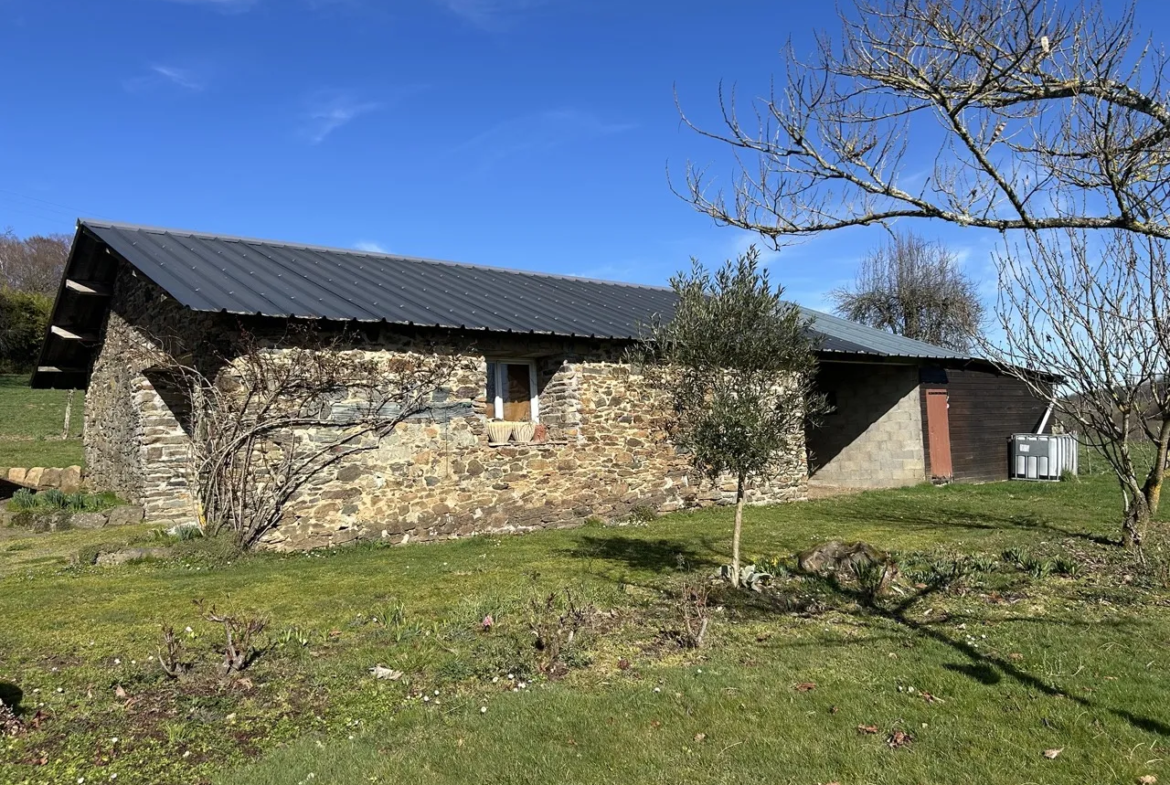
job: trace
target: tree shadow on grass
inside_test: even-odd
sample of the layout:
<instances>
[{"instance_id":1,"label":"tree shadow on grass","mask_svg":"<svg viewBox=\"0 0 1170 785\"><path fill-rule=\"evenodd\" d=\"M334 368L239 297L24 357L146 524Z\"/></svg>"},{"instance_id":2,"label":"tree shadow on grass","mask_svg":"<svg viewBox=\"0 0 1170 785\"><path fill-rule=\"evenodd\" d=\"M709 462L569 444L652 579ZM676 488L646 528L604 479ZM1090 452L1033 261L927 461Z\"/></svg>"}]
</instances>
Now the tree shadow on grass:
<instances>
[{"instance_id":1,"label":"tree shadow on grass","mask_svg":"<svg viewBox=\"0 0 1170 785\"><path fill-rule=\"evenodd\" d=\"M1007 531L1014 530L1044 533L1062 537L1080 539L1106 546L1116 546L1120 544L1120 540L1097 533L1064 528L1033 514L1000 515L991 513L941 509L928 514L908 514L886 519L861 510L845 510L838 512L838 517L861 523L884 522L899 528L916 528L936 531L943 528L955 528L979 531Z\"/></svg>"},{"instance_id":2,"label":"tree shadow on grass","mask_svg":"<svg viewBox=\"0 0 1170 785\"><path fill-rule=\"evenodd\" d=\"M1058 686L1028 672L1017 664L996 654L982 651L966 641L952 637L943 630L935 627L932 622L915 620L909 616L910 609L929 596L947 588L945 583L929 586L891 605L869 597L862 592L831 580L822 584L831 588L839 597L852 603L863 617L882 619L918 635L949 647L966 658L968 662L960 664L951 663L942 665L947 670L964 675L984 685L995 685L1005 678L1049 696L1064 698L1087 708L1101 708L1144 731L1170 736L1170 725L1157 719L1136 714L1128 710L1103 706L1087 698L1069 693ZM1075 626L1078 622L1069 622L1067 626Z\"/></svg>"},{"instance_id":3,"label":"tree shadow on grass","mask_svg":"<svg viewBox=\"0 0 1170 785\"><path fill-rule=\"evenodd\" d=\"M606 536L586 535L581 537L576 546L563 552L574 558L595 559L620 564L632 570L661 573L683 570L713 568L718 563L711 559L709 552L700 552L689 543L663 538L654 539L633 537L626 535L615 534Z\"/></svg>"}]
</instances>

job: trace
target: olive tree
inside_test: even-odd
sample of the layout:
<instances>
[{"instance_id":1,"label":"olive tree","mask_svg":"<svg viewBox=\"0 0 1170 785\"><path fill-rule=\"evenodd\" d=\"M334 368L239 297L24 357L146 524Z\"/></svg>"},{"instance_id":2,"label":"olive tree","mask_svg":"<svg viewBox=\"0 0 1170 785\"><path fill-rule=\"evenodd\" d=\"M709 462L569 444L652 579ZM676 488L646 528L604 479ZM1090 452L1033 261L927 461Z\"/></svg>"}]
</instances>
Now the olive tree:
<instances>
[{"instance_id":1,"label":"olive tree","mask_svg":"<svg viewBox=\"0 0 1170 785\"><path fill-rule=\"evenodd\" d=\"M696 261L689 273L680 273L670 280L678 301L672 319L653 324L635 352L650 384L663 396L669 407L668 431L675 445L687 455L695 469L717 484L726 476L735 481L735 520L732 548L732 581L738 586L743 509L750 484L768 479L782 457L804 449L804 421L822 408L812 388L816 362L807 321L796 306L782 300L783 287L772 287L767 271L761 268L755 246L711 275Z\"/></svg>"}]
</instances>

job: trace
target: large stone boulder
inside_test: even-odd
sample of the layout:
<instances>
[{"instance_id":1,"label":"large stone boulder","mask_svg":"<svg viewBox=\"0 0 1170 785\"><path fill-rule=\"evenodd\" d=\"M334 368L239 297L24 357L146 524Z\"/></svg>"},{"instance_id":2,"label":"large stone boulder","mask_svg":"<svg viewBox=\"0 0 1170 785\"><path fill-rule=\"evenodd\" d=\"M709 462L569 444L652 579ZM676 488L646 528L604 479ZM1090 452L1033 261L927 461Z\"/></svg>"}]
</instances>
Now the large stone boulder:
<instances>
[{"instance_id":1,"label":"large stone boulder","mask_svg":"<svg viewBox=\"0 0 1170 785\"><path fill-rule=\"evenodd\" d=\"M73 528L82 529L96 529L105 527L107 524L107 517L105 513L99 512L82 512L73 514L70 522Z\"/></svg>"},{"instance_id":2,"label":"large stone boulder","mask_svg":"<svg viewBox=\"0 0 1170 785\"><path fill-rule=\"evenodd\" d=\"M119 526L136 524L142 522L144 518L144 509L138 505L121 505L110 509L105 513L108 519L108 526Z\"/></svg>"},{"instance_id":3,"label":"large stone boulder","mask_svg":"<svg viewBox=\"0 0 1170 785\"><path fill-rule=\"evenodd\" d=\"M60 489L66 493L73 493L81 490L82 480L82 467L74 465L66 468L62 470L59 481Z\"/></svg>"},{"instance_id":4,"label":"large stone boulder","mask_svg":"<svg viewBox=\"0 0 1170 785\"><path fill-rule=\"evenodd\" d=\"M817 546L798 555L798 566L802 572L824 576L833 575L844 578L853 577L858 569L871 564L885 564L888 560L887 555L878 549L864 542L844 543L834 540Z\"/></svg>"}]
</instances>

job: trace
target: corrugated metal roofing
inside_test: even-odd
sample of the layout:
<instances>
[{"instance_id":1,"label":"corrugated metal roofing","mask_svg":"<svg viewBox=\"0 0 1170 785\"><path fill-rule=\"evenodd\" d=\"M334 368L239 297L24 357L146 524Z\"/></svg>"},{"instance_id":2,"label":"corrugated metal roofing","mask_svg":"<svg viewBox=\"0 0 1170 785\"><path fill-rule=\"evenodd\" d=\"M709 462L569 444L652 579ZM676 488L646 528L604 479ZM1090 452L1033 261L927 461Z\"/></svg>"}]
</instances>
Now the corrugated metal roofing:
<instances>
[{"instance_id":1,"label":"corrugated metal roofing","mask_svg":"<svg viewBox=\"0 0 1170 785\"><path fill-rule=\"evenodd\" d=\"M676 299L671 289L357 251L87 220L79 222L79 236L65 276L92 278L91 262L79 261L76 247L87 233L138 269L183 305L195 310L253 315L368 321L459 329L617 339L637 338L655 318L670 319ZM939 360L971 359L943 348L878 331L839 318L801 308L819 336L821 352ZM71 383L83 376L81 359L49 335L41 364L72 365ZM66 319L68 293L63 287L54 311L54 324Z\"/></svg>"},{"instance_id":2,"label":"corrugated metal roofing","mask_svg":"<svg viewBox=\"0 0 1170 785\"><path fill-rule=\"evenodd\" d=\"M671 289L381 254L86 220L82 224L177 300L194 310L263 315L369 321L494 331L524 332L623 339L637 337L646 323L671 316L675 299ZM950 350L876 330L836 317L802 308L824 339L822 350L904 357L965 359Z\"/></svg>"}]
</instances>

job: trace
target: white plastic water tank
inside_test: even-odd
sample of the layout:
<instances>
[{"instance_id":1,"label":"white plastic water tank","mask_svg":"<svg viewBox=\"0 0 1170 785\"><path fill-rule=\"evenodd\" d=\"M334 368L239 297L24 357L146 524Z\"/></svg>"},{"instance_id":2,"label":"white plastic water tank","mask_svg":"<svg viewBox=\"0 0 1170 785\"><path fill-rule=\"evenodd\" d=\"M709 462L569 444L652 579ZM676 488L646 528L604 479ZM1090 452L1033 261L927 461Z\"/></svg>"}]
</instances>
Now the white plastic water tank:
<instances>
[{"instance_id":1,"label":"white plastic water tank","mask_svg":"<svg viewBox=\"0 0 1170 785\"><path fill-rule=\"evenodd\" d=\"M1009 475L1010 479L1041 481L1059 481L1062 473L1066 471L1076 475L1078 468L1078 446L1074 434L1044 434L1022 433L1012 435L1011 440Z\"/></svg>"}]
</instances>

